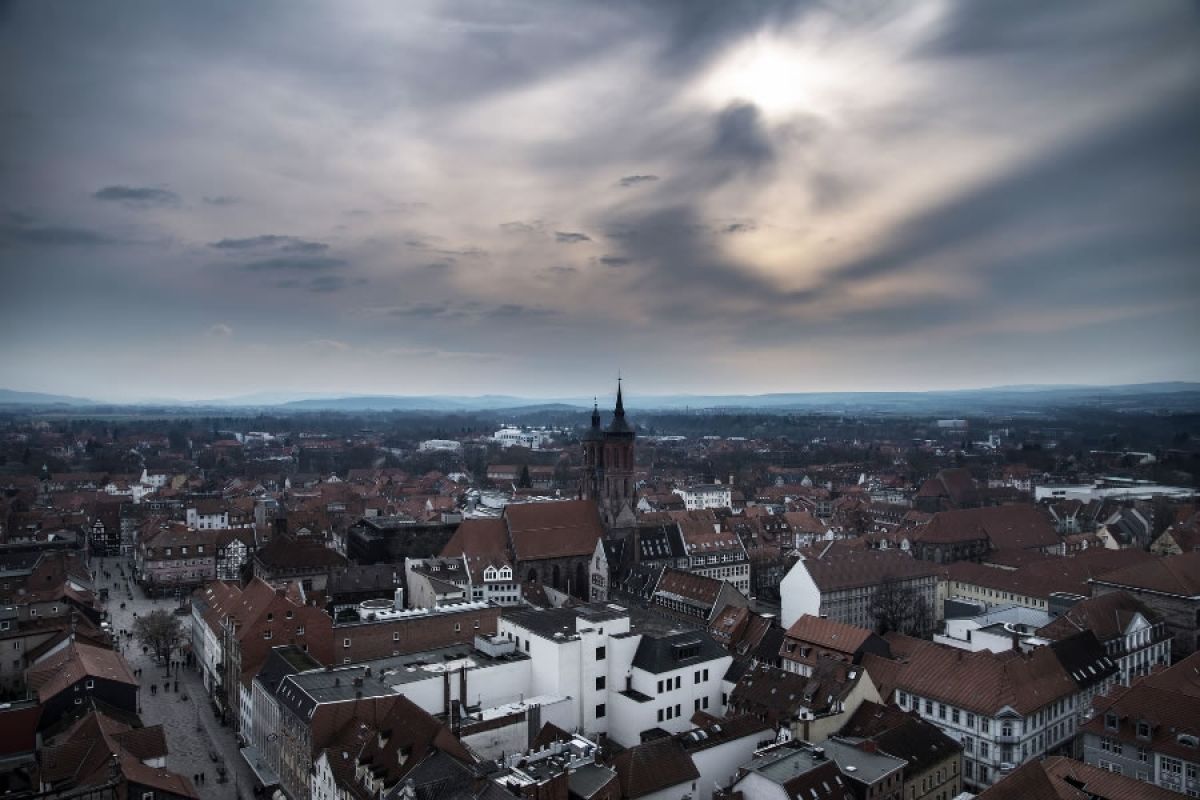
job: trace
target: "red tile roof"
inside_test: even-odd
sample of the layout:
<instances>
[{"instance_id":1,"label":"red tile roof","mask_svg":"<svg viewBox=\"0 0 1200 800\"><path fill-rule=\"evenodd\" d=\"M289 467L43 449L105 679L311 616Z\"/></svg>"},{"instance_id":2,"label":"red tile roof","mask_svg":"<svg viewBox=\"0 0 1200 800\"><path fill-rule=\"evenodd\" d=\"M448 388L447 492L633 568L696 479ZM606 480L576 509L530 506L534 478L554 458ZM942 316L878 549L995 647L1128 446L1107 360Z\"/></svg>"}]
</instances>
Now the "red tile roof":
<instances>
[{"instance_id":1,"label":"red tile roof","mask_svg":"<svg viewBox=\"0 0 1200 800\"><path fill-rule=\"evenodd\" d=\"M589 500L512 504L505 507L504 515L516 559L521 561L591 555L604 532L597 505Z\"/></svg>"},{"instance_id":2,"label":"red tile roof","mask_svg":"<svg viewBox=\"0 0 1200 800\"><path fill-rule=\"evenodd\" d=\"M1108 800L1179 800L1181 795L1145 782L1121 775L1060 756L1055 756L1040 760L1030 761L977 796L976 800L1094 800L1099 797Z\"/></svg>"},{"instance_id":3,"label":"red tile roof","mask_svg":"<svg viewBox=\"0 0 1200 800\"><path fill-rule=\"evenodd\" d=\"M1188 597L1200 597L1200 552L1190 552L1136 564L1109 572L1098 578L1097 582L1115 586L1120 586Z\"/></svg>"},{"instance_id":4,"label":"red tile roof","mask_svg":"<svg viewBox=\"0 0 1200 800\"><path fill-rule=\"evenodd\" d=\"M787 639L814 645L832 651L852 655L858 651L872 635L872 631L855 626L811 615L804 614L787 630Z\"/></svg>"}]
</instances>

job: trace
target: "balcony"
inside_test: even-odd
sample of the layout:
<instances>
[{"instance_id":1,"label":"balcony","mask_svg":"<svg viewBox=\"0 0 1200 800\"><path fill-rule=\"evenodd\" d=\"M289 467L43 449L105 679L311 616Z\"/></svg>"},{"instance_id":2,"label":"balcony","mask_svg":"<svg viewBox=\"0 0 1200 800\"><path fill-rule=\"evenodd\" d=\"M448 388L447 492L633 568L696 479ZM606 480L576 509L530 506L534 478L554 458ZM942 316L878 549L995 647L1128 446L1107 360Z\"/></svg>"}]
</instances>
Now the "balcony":
<instances>
[{"instance_id":1,"label":"balcony","mask_svg":"<svg viewBox=\"0 0 1200 800\"><path fill-rule=\"evenodd\" d=\"M1008 734L1000 733L994 734L994 741L1000 744L1019 744L1022 740L1022 735L1015 733Z\"/></svg>"}]
</instances>

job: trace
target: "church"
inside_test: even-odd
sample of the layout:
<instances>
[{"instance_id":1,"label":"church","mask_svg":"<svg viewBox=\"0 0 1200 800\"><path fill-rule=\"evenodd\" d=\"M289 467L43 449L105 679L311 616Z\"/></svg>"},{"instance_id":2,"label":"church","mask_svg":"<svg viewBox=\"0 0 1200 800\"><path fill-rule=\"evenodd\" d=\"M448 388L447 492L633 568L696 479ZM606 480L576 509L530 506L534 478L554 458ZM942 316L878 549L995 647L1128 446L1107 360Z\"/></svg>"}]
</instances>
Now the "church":
<instances>
[{"instance_id":1,"label":"church","mask_svg":"<svg viewBox=\"0 0 1200 800\"><path fill-rule=\"evenodd\" d=\"M602 427L598 404L594 405L590 427L582 438L583 461L579 492L580 499L591 500L597 504L605 527L609 529L631 527L637 523L634 510L636 505L635 470L635 432L626 419L621 382L618 378L618 390L611 423L606 427Z\"/></svg>"}]
</instances>

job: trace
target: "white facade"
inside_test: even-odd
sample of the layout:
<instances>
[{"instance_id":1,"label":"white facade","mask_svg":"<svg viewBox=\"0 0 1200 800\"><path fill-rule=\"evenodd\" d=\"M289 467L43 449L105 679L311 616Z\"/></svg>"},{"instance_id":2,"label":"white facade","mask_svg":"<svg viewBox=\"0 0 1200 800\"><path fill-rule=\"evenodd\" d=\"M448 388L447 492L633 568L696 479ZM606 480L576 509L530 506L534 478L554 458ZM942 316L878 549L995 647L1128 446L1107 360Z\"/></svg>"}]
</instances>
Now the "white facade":
<instances>
[{"instance_id":1,"label":"white facade","mask_svg":"<svg viewBox=\"0 0 1200 800\"><path fill-rule=\"evenodd\" d=\"M528 430L511 427L505 427L495 432L492 437L493 441L505 447L520 446L532 449L540 449L552 436L552 432L544 430Z\"/></svg>"},{"instance_id":2,"label":"white facade","mask_svg":"<svg viewBox=\"0 0 1200 800\"><path fill-rule=\"evenodd\" d=\"M186 523L188 527L194 530L219 529L229 529L229 519L227 510L211 513L202 513L196 508L187 508L186 513Z\"/></svg>"},{"instance_id":3,"label":"white facade","mask_svg":"<svg viewBox=\"0 0 1200 800\"><path fill-rule=\"evenodd\" d=\"M462 450L462 443L455 440L435 439L421 441L417 448L421 452L457 452Z\"/></svg>"},{"instance_id":4,"label":"white facade","mask_svg":"<svg viewBox=\"0 0 1200 800\"><path fill-rule=\"evenodd\" d=\"M696 710L706 710L717 716L723 714L722 679L733 658L725 654L703 663L656 674L633 665L643 635L631 632L628 614L615 614L591 622L582 615L575 617L574 629L548 634L543 626L528 627L518 618L501 616L497 635L511 640L532 659L531 693L579 698L575 728L589 735L604 733L626 747L640 743L640 732L657 726L674 733L691 729L689 720Z\"/></svg>"},{"instance_id":5,"label":"white facade","mask_svg":"<svg viewBox=\"0 0 1200 800\"><path fill-rule=\"evenodd\" d=\"M674 489L674 493L682 497L687 510L730 508L732 504L732 491L730 486L717 484L711 485L701 485L680 489Z\"/></svg>"},{"instance_id":6,"label":"white facade","mask_svg":"<svg viewBox=\"0 0 1200 800\"><path fill-rule=\"evenodd\" d=\"M781 600L781 624L785 629L789 628L803 615L821 616L821 595L820 590L804 565L804 559L800 558L785 575L780 584Z\"/></svg>"}]
</instances>

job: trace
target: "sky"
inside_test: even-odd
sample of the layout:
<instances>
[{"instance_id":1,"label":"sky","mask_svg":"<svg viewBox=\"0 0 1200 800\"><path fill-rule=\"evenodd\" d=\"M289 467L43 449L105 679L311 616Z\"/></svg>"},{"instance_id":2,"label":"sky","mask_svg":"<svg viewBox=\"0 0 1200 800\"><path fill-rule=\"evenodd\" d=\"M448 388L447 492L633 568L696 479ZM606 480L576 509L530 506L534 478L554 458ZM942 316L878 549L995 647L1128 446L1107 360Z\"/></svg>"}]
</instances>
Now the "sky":
<instances>
[{"instance_id":1,"label":"sky","mask_svg":"<svg viewBox=\"0 0 1200 800\"><path fill-rule=\"evenodd\" d=\"M118 400L219 398L258 392L587 395L609 391L620 372L629 394L924 390L1024 383L1126 383L1200 378L1200 3L1182 0L728 2L699 0L560 2L62 2L0 2L0 356L0 387Z\"/></svg>"}]
</instances>

